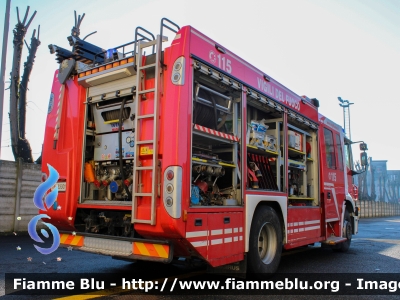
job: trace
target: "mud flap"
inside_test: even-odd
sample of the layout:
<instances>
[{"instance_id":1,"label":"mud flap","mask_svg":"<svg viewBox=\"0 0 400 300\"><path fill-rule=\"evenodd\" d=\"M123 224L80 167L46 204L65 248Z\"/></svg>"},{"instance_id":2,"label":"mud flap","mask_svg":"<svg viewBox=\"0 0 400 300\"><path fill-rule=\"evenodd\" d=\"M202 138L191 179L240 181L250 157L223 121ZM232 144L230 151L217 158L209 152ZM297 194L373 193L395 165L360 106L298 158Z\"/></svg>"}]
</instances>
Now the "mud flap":
<instances>
[{"instance_id":1,"label":"mud flap","mask_svg":"<svg viewBox=\"0 0 400 300\"><path fill-rule=\"evenodd\" d=\"M207 269L207 273L214 274L223 275L227 275L239 278L246 278L247 270L247 255L244 255L244 260L237 262L217 267L213 267L209 265L208 265Z\"/></svg>"}]
</instances>

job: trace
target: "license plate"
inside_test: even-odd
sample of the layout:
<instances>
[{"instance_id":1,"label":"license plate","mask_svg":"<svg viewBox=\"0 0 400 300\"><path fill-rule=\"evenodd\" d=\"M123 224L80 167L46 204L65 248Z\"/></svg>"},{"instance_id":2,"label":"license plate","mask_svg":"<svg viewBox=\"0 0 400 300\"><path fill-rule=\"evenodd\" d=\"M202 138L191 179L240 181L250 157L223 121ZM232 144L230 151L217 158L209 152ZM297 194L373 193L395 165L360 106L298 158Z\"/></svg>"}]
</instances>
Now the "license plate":
<instances>
[{"instance_id":1,"label":"license plate","mask_svg":"<svg viewBox=\"0 0 400 300\"><path fill-rule=\"evenodd\" d=\"M58 191L65 192L66 190L66 182L59 182L57 183L58 189Z\"/></svg>"}]
</instances>

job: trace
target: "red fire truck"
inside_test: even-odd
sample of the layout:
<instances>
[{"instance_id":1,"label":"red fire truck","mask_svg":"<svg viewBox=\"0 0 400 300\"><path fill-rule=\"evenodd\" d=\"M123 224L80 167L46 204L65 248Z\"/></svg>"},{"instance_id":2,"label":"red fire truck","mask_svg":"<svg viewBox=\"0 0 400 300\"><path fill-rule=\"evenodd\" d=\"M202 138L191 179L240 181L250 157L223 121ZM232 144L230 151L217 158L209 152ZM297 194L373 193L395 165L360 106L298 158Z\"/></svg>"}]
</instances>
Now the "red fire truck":
<instances>
[{"instance_id":1,"label":"red fire truck","mask_svg":"<svg viewBox=\"0 0 400 300\"><path fill-rule=\"evenodd\" d=\"M60 65L54 76L43 145L43 182L47 179L49 165L58 171L58 196L55 204L46 212L60 232L61 244L122 259L158 261L168 263L177 258L200 259L215 267L243 264L252 273L272 273L277 270L283 249L291 249L319 242L341 251L349 249L352 236L358 232L357 190L353 183L351 141L346 138L341 127L318 112L319 101L296 94L260 70L191 26L180 27L164 17L157 36L141 27L136 28L134 41L112 49L104 49L79 38L80 17L68 39L73 50L68 50L55 45L48 45ZM167 46L166 30L175 36Z\"/></svg>"}]
</instances>

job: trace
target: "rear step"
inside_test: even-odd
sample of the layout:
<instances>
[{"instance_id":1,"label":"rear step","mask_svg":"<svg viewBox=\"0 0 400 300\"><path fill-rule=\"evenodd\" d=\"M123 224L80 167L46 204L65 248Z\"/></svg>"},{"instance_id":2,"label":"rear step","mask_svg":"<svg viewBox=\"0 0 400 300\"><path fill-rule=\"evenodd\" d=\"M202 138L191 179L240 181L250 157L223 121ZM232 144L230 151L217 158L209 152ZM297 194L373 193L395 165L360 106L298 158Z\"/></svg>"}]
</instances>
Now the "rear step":
<instances>
[{"instance_id":1,"label":"rear step","mask_svg":"<svg viewBox=\"0 0 400 300\"><path fill-rule=\"evenodd\" d=\"M329 245L334 245L347 241L347 238L343 237L331 236L326 240L321 242L321 243Z\"/></svg>"}]
</instances>

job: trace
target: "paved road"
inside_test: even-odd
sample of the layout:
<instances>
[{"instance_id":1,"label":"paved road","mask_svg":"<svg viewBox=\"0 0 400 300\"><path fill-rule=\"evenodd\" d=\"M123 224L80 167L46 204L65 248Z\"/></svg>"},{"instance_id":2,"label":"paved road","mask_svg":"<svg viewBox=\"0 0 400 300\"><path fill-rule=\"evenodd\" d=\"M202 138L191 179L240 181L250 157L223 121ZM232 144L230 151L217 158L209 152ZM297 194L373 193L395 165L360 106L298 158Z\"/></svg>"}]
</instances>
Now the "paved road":
<instances>
[{"instance_id":1,"label":"paved road","mask_svg":"<svg viewBox=\"0 0 400 300\"><path fill-rule=\"evenodd\" d=\"M370 274L389 273L399 273L398 280L400 282L400 216L390 218L364 219L360 220L360 233L353 238L350 250L346 253L337 253L325 248L321 248L318 244L313 247L302 248L298 250L284 253L281 262L278 273L366 273ZM109 257L77 251L69 251L65 248L61 248L49 255L43 255L36 251L29 236L19 235L0 236L0 295L5 295L4 279L5 273L87 273L96 274L128 272L137 276L151 279L180 276L184 274L195 279L208 279L210 275L193 275L194 270L199 272L200 268L185 268L177 266L150 263L138 264L115 260ZM362 296L361 299L385 299L397 296ZM119 296L100 297L102 299L118 297L122 299L132 297L129 293L123 293ZM287 296L293 299L310 299L310 296ZM185 299L181 296L170 297L163 295L161 299ZM21 296L5 296L10 299L21 299ZM51 297L36 296L37 299L50 299ZM269 299L281 299L283 296L269 297ZM222 298L231 299L233 296L218 296ZM249 300L263 297L249 296ZM143 298L144 294L136 294L136 297ZM330 299L332 296L324 296L324 299ZM235 296L241 299L246 296ZM161 298L153 296L145 296L153 298ZM197 296L199 300L205 296ZM346 299L350 297L340 297Z\"/></svg>"}]
</instances>

